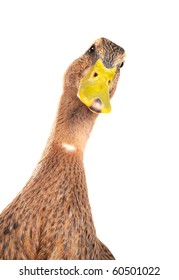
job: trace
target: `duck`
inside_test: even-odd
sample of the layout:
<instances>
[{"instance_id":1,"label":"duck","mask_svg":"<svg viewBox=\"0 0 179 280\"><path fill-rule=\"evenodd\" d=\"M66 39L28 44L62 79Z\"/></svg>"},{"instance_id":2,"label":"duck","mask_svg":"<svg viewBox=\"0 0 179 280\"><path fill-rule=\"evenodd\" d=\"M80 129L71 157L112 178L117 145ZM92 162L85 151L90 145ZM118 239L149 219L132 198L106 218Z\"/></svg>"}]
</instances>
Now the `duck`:
<instances>
[{"instance_id":1,"label":"duck","mask_svg":"<svg viewBox=\"0 0 179 280\"><path fill-rule=\"evenodd\" d=\"M111 100L116 90L120 74L120 70L124 63L125 59L125 53L124 49L108 39L104 38L99 38L89 47L85 53L73 62L67 69L64 75L63 84L63 89L53 126L45 148L39 161L28 182L22 190L14 199L2 212L0 216L0 260L111 260L115 259L113 255L107 247L101 242L97 236L89 200L87 183L84 166L83 159L85 147L96 119L101 113L109 113L111 110Z\"/></svg>"}]
</instances>

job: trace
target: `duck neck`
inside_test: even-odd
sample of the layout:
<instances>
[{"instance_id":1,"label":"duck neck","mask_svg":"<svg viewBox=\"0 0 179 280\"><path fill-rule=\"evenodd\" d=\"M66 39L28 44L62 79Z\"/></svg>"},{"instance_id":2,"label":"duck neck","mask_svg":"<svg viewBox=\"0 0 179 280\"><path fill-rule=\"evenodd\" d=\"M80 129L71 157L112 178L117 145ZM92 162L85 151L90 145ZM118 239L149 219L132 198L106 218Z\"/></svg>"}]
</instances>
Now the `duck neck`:
<instances>
[{"instance_id":1,"label":"duck neck","mask_svg":"<svg viewBox=\"0 0 179 280\"><path fill-rule=\"evenodd\" d=\"M52 135L52 141L56 143L60 147L65 148L70 151L79 151L83 156L84 149L97 116L97 114L93 113L79 100L77 96L77 92L68 92L75 89L67 89L62 94L58 110L56 119L54 125Z\"/></svg>"}]
</instances>

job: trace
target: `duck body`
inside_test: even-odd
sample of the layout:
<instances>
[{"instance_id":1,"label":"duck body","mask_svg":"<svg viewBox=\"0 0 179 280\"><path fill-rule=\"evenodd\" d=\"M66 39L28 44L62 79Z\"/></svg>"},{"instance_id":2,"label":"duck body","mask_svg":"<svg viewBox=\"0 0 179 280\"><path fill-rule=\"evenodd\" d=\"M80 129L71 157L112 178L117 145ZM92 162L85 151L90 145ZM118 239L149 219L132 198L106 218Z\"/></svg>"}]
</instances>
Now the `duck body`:
<instances>
[{"instance_id":1,"label":"duck body","mask_svg":"<svg viewBox=\"0 0 179 280\"><path fill-rule=\"evenodd\" d=\"M103 246L97 238L92 218L89 202L86 182L83 164L80 155L72 152L68 152L54 144L52 145L50 153L39 164L36 171L36 175L32 177L24 189L14 201L13 204L8 207L3 216L5 227L3 227L3 243L4 247L1 252L4 259L61 259L65 260L70 259L101 259L102 248ZM106 251L104 250L104 257Z\"/></svg>"},{"instance_id":2,"label":"duck body","mask_svg":"<svg viewBox=\"0 0 179 280\"><path fill-rule=\"evenodd\" d=\"M23 260L27 259L32 260L38 259L45 260L49 259L70 260L101 260L114 259L113 255L105 245L98 239L94 225L88 196L88 192L83 161L83 157L84 149L97 115L93 110L100 109L94 105L91 111L77 96L80 81L99 57L104 61L112 52L111 59L112 63L118 67L123 62L124 54L124 50L107 39L102 38L97 40L93 46L97 49L95 52L88 50L83 56L78 59L68 68L64 77L64 87L57 114L47 145L37 166L25 187L0 215L0 259L13 260ZM119 76L119 68L110 90L110 98L114 94Z\"/></svg>"}]
</instances>

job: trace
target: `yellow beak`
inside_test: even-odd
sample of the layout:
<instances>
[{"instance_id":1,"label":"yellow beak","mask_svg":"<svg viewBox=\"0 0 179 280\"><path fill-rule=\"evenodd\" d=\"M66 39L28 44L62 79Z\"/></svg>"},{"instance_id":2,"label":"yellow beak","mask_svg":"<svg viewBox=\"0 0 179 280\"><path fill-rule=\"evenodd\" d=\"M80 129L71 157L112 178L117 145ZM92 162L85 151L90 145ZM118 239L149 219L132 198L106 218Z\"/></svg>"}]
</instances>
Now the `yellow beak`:
<instances>
[{"instance_id":1,"label":"yellow beak","mask_svg":"<svg viewBox=\"0 0 179 280\"><path fill-rule=\"evenodd\" d=\"M101 60L102 59L98 59L87 74L88 75L84 76L80 82L78 93L77 95L79 98L92 112L97 113L108 113L111 111L111 107L109 95L110 85L114 78L116 71L116 67L109 69L104 66Z\"/></svg>"}]
</instances>

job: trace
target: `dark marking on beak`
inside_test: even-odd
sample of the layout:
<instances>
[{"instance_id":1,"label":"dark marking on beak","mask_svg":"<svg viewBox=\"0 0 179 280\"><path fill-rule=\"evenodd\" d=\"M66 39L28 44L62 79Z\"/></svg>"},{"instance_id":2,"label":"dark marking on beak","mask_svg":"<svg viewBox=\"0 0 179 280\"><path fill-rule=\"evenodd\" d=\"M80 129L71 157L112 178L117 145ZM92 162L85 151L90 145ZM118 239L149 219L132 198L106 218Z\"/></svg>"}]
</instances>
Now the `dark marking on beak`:
<instances>
[{"instance_id":1,"label":"dark marking on beak","mask_svg":"<svg viewBox=\"0 0 179 280\"><path fill-rule=\"evenodd\" d=\"M96 113L101 113L102 107L102 103L100 99L101 98L96 98L93 102L91 106L90 105L89 109Z\"/></svg>"}]
</instances>

